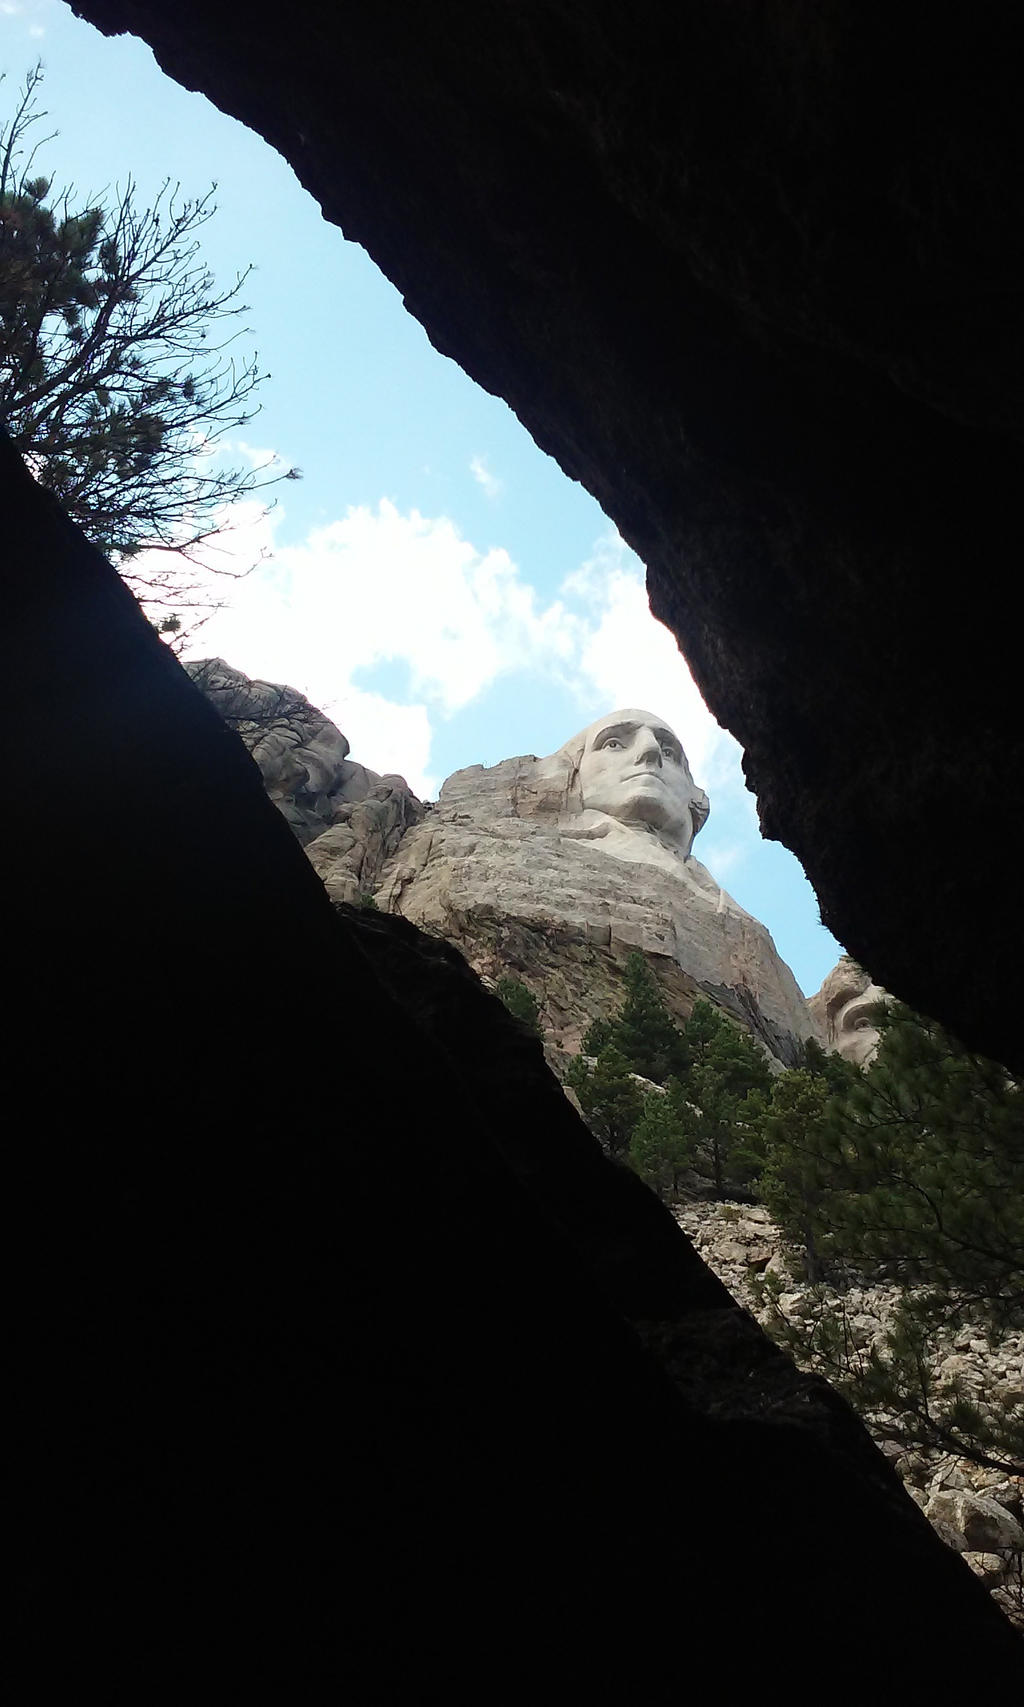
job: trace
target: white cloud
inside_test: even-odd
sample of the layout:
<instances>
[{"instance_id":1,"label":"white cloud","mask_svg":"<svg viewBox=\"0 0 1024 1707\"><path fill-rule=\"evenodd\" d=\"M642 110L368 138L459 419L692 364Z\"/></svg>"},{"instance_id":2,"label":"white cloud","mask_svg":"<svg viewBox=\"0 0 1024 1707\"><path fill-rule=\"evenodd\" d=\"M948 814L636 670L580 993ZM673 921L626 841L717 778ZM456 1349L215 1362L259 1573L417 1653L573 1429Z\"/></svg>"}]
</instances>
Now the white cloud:
<instances>
[{"instance_id":1,"label":"white cloud","mask_svg":"<svg viewBox=\"0 0 1024 1707\"><path fill-rule=\"evenodd\" d=\"M433 733L427 708L423 704L400 705L379 694L361 690L348 685L336 700L322 703L321 707L344 732L349 741L352 758L385 772L391 770L403 775L420 799L435 799L443 779L429 770L429 756ZM373 764L367 757L368 753L376 756Z\"/></svg>"},{"instance_id":2,"label":"white cloud","mask_svg":"<svg viewBox=\"0 0 1024 1707\"><path fill-rule=\"evenodd\" d=\"M602 700L603 710L633 705L658 713L675 729L683 742L695 779L704 786L724 779L724 773L735 768L740 750L737 743L717 723L703 701L674 637L650 612L641 564L614 532L599 542L591 559L567 579L562 589L565 596L585 599L593 616L581 648L578 667L583 683Z\"/></svg>"},{"instance_id":3,"label":"white cloud","mask_svg":"<svg viewBox=\"0 0 1024 1707\"><path fill-rule=\"evenodd\" d=\"M488 469L486 458L478 454L472 457L469 464L470 471L489 499L496 499L503 489L503 482Z\"/></svg>"},{"instance_id":4,"label":"white cloud","mask_svg":"<svg viewBox=\"0 0 1024 1707\"><path fill-rule=\"evenodd\" d=\"M160 603L185 614L187 604L212 605L234 596L240 575L255 569L273 553L273 521L265 503L253 498L219 506L202 526L214 525L220 530L192 550L187 559L167 550L142 551L125 567L128 579L142 598L147 585L165 589ZM192 529L187 517L180 522L179 537L187 538Z\"/></svg>"},{"instance_id":5,"label":"white cloud","mask_svg":"<svg viewBox=\"0 0 1024 1707\"><path fill-rule=\"evenodd\" d=\"M254 500L233 507L234 528L209 547L210 562L248 564L267 559L252 575L233 583L211 575L209 585L231 604L208 621L189 650L191 656L219 654L248 674L295 685L345 729L356 758L379 771L400 771L425 798L435 795L439 779L430 768L431 737L436 724L470 705L501 676L523 670L569 689L580 704L580 724L619 705L641 704L667 718L683 739L696 778L705 788L743 792L736 743L720 729L704 705L672 637L649 613L641 566L614 531L597 543L588 562L565 579L558 596L546 604L502 547L480 552L448 518L401 512L386 498L375 508L357 507L293 545L276 545L286 514L281 505L269 514ZM391 666L402 672L395 690L363 687L360 673Z\"/></svg>"},{"instance_id":6,"label":"white cloud","mask_svg":"<svg viewBox=\"0 0 1024 1707\"><path fill-rule=\"evenodd\" d=\"M282 472L288 467L281 454L270 448L250 446L245 440L223 440L212 444L212 449L218 454L234 455L236 453L254 469Z\"/></svg>"},{"instance_id":7,"label":"white cloud","mask_svg":"<svg viewBox=\"0 0 1024 1707\"><path fill-rule=\"evenodd\" d=\"M718 879L736 871L744 862L751 851L749 844L736 841L710 841L703 837L699 849L699 857L714 873Z\"/></svg>"},{"instance_id":8,"label":"white cloud","mask_svg":"<svg viewBox=\"0 0 1024 1707\"><path fill-rule=\"evenodd\" d=\"M233 533L216 542L220 560L247 564L268 553L271 560L247 579L213 589L230 592L230 608L212 616L188 651L192 657L217 652L249 674L291 683L341 722L357 757L377 770L401 770L417 788L427 776L430 720L447 717L469 704L500 675L520 668L570 670L583 624L559 600L544 608L503 548L480 553L447 518L402 513L384 499L375 510L352 507L344 518L312 530L301 545L274 546L285 512L280 506L267 517L257 504L235 506L242 514ZM407 671L410 705L362 690L353 679L360 671L395 664ZM356 738L354 718L365 733Z\"/></svg>"},{"instance_id":9,"label":"white cloud","mask_svg":"<svg viewBox=\"0 0 1024 1707\"><path fill-rule=\"evenodd\" d=\"M546 657L568 657L571 643L561 605L543 610L506 551L497 547L480 554L447 517L427 518L415 510L405 516L387 499L374 511L364 507L350 509L345 518L313 530L303 546L279 549L275 560L288 581L290 618L301 625L302 643L336 679L346 679L356 670L396 661L408 666L412 693L432 700L442 716L463 708L500 674Z\"/></svg>"}]
</instances>

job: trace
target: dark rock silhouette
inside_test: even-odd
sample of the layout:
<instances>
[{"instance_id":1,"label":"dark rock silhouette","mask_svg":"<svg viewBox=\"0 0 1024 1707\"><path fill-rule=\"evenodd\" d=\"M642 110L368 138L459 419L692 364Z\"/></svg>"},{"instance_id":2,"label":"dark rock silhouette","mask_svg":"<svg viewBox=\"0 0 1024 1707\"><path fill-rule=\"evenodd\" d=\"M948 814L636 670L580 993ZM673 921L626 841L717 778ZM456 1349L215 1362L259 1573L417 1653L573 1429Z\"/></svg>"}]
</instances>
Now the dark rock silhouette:
<instances>
[{"instance_id":1,"label":"dark rock silhouette","mask_svg":"<svg viewBox=\"0 0 1024 1707\"><path fill-rule=\"evenodd\" d=\"M34 785L8 832L9 1081L22 1093L9 1127L19 1339L7 1371L22 1431L15 1467L26 1518L17 1556L20 1623L41 1688L61 1667L127 1700L262 1685L304 1698L341 1681L355 1700L668 1699L721 1682L724 1631L733 1690L762 1682L765 1656L791 1642L796 1664L842 1694L852 1657L892 1697L947 1699L976 1684L1013 1690L1021 1648L964 1565L942 1547L850 1420L763 1350L679 1240L633 1278L654 1212L592 1165L586 1222L574 1228L556 1188L564 1162L513 1151L452 1039L401 1004L383 942L336 915L247 756L139 617L116 578L0 445L9 583L4 607L7 777L21 779L30 730ZM1017 530L1011 428L1022 354L1014 291L1021 229L1004 205L1020 159L1015 73L990 20L945 24L930 10L861 23L859 8L679 7L666 27L645 7L299 7L284 31L221 0L175 6L79 0L82 16L146 33L170 71L259 128L400 286L437 343L516 408L540 443L595 492L649 564L654 602L684 641L712 707L744 742L766 825L802 856L833 928L882 983L1002 1059L1019 1052L1005 918L976 905L973 868L950 855L951 826L969 813L997 892L1020 871L1024 825L1004 811L1005 781L1021 760L1012 625L995 620L984 590ZM338 1039L338 1083L304 1096L303 1033ZM735 1604L736 1557L750 1559L750 1594ZM666 1314L639 1331L630 1295ZM293 1036L281 1039L281 1001L295 1004Z\"/></svg>"},{"instance_id":2,"label":"dark rock silhouette","mask_svg":"<svg viewBox=\"0 0 1024 1707\"><path fill-rule=\"evenodd\" d=\"M143 34L167 71L268 137L345 235L365 245L439 348L512 406L539 444L590 489L646 564L653 610L676 632L711 710L741 741L765 831L798 854L818 894L825 923L878 983L994 1058L1024 1067L1014 999L1017 947L1000 909L979 905L976 863L960 866L959 834L983 851L986 892L1012 894L1024 865L1024 815L1007 809L1006 781L1024 770L1014 623L1003 621L1005 564L1016 560L1022 422L1024 225L1016 215L1024 142L1015 54L1001 7L972 22L913 0L890 17L848 0L780 6L693 0L672 7L608 0L486 5L485 13L393 0L341 12L326 0L304 0L284 41L226 0L75 0L75 10L104 28Z\"/></svg>"},{"instance_id":3,"label":"dark rock silhouette","mask_svg":"<svg viewBox=\"0 0 1024 1707\"><path fill-rule=\"evenodd\" d=\"M540 1677L553 1692L612 1685L649 1700L678 1687L679 1633L691 1633L690 1677L702 1676L699 1640L723 1608L708 1545L766 1550L733 1676L745 1676L798 1596L807 1655L820 1658L853 1630L870 1630L891 1677L909 1687L941 1635L943 1676L1011 1676L1017 1643L963 1565L942 1547L844 1408L803 1382L737 1310L652 1198L603 1162L541 1061L453 954L396 920L337 915L249 756L147 626L122 584L1 444L10 574L4 666L10 743L30 707L36 748L61 784L36 804L31 831L8 835L10 1056L23 1097L10 1134L19 1330L9 1372L19 1426L18 1485L25 1504L17 1614L39 1679L101 1670L115 1696L183 1688L185 1680L285 1678L299 1692L342 1678L360 1699L518 1697ZM301 1036L311 1026L338 1039L338 1089L306 1096ZM281 1037L281 1001L293 1008L295 1040Z\"/></svg>"}]
</instances>

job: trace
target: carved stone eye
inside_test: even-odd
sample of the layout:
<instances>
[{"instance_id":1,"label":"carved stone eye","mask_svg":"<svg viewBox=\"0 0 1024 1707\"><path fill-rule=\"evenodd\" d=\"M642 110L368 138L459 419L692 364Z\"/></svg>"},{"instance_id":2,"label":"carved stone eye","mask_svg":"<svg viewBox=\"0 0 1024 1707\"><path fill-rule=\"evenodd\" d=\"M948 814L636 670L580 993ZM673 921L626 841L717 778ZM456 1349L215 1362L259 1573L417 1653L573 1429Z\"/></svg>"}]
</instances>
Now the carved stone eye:
<instances>
[{"instance_id":1,"label":"carved stone eye","mask_svg":"<svg viewBox=\"0 0 1024 1707\"><path fill-rule=\"evenodd\" d=\"M605 749L616 750L622 750L623 743L618 738L610 738L604 743Z\"/></svg>"}]
</instances>

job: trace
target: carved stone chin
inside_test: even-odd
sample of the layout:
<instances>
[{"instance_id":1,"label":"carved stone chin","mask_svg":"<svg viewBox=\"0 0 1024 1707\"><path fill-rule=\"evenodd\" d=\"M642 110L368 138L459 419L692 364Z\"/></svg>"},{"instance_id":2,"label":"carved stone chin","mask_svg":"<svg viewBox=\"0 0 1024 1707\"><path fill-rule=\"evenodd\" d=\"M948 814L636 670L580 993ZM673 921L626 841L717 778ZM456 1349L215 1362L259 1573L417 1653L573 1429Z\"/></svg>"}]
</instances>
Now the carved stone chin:
<instances>
[{"instance_id":1,"label":"carved stone chin","mask_svg":"<svg viewBox=\"0 0 1024 1707\"><path fill-rule=\"evenodd\" d=\"M578 973L582 1001L601 986L616 988L626 954L637 947L659 962L679 988L682 1015L695 995L705 993L755 1032L778 1059L795 1065L803 1038L817 1031L793 975L778 955L767 930L726 894L690 849L709 812L708 798L693 780L681 741L662 718L631 707L604 716L547 757L524 756L460 771L449 778L425 820L407 831L396 854L386 861L376 892L378 904L452 940L482 975L500 976L504 966L496 942L529 941L531 963L540 978L549 958L552 993ZM580 1003L567 995L551 1030L558 1047L579 1047L571 1011Z\"/></svg>"},{"instance_id":2,"label":"carved stone chin","mask_svg":"<svg viewBox=\"0 0 1024 1707\"><path fill-rule=\"evenodd\" d=\"M565 764L570 778L566 804L579 813L595 813L642 832L655 831L666 846L686 858L709 809L706 794L695 785L682 744L675 732L655 714L636 708L626 708L610 713L583 730L543 764L550 766ZM643 857L619 851L617 837L607 849L618 857Z\"/></svg>"}]
</instances>

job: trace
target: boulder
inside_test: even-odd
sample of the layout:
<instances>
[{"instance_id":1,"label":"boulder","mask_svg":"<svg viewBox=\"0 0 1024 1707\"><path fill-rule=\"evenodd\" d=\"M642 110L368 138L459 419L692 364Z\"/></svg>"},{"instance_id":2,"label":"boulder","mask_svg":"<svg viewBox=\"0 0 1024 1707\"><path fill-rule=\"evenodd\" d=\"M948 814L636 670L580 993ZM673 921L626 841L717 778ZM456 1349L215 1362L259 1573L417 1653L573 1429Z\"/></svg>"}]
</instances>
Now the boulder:
<instances>
[{"instance_id":1,"label":"boulder","mask_svg":"<svg viewBox=\"0 0 1024 1707\"><path fill-rule=\"evenodd\" d=\"M1024 1530L1006 1507L988 1496L963 1488L946 1488L933 1494L927 1509L928 1517L948 1523L963 1537L967 1550L991 1552L1024 1548Z\"/></svg>"}]
</instances>

